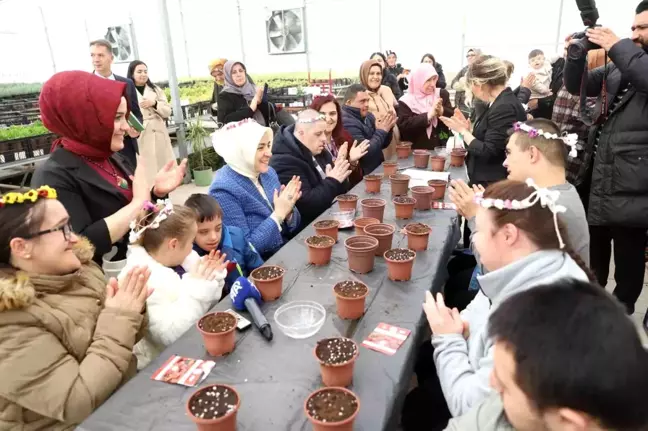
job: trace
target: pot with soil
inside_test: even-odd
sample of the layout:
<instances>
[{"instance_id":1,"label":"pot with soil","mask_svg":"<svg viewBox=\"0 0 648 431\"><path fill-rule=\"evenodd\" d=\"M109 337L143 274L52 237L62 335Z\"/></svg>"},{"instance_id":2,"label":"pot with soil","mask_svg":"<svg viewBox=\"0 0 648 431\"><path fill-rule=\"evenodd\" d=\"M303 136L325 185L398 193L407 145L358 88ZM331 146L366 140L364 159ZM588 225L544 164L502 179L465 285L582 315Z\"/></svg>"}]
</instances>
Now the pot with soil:
<instances>
[{"instance_id":1,"label":"pot with soil","mask_svg":"<svg viewBox=\"0 0 648 431\"><path fill-rule=\"evenodd\" d=\"M429 161L430 157L430 152L429 152L425 150L415 150L413 151L414 157L414 167L417 168L422 169L426 169L428 166Z\"/></svg>"},{"instance_id":2,"label":"pot with soil","mask_svg":"<svg viewBox=\"0 0 648 431\"><path fill-rule=\"evenodd\" d=\"M345 240L345 246L347 250L348 258L348 265L350 270L356 273L363 274L372 271L374 267L374 255L378 245L378 240L369 236L353 236Z\"/></svg>"},{"instance_id":3,"label":"pot with soil","mask_svg":"<svg viewBox=\"0 0 648 431\"><path fill-rule=\"evenodd\" d=\"M364 199L360 202L362 209L363 217L369 218L373 218L378 219L382 224L386 202L384 199L372 198L368 199Z\"/></svg>"},{"instance_id":4,"label":"pot with soil","mask_svg":"<svg viewBox=\"0 0 648 431\"><path fill-rule=\"evenodd\" d=\"M340 337L319 340L316 345L314 351L315 356L320 364L320 368L323 384L329 387L345 387L352 384L354 365L359 353L358 345L352 340L347 338Z\"/></svg>"},{"instance_id":5,"label":"pot with soil","mask_svg":"<svg viewBox=\"0 0 648 431\"><path fill-rule=\"evenodd\" d=\"M399 248L389 250L384 253L384 257L387 262L388 278L393 281L409 281L411 278L413 266L416 254L413 250L405 249L397 249Z\"/></svg>"},{"instance_id":6,"label":"pot with soil","mask_svg":"<svg viewBox=\"0 0 648 431\"><path fill-rule=\"evenodd\" d=\"M445 166L446 158L442 156L438 155L433 155L431 158L431 170L434 171L439 172L443 172L445 168Z\"/></svg>"},{"instance_id":7,"label":"pot with soil","mask_svg":"<svg viewBox=\"0 0 648 431\"><path fill-rule=\"evenodd\" d=\"M237 324L237 318L233 315L227 312L215 312L204 315L197 323L197 327L202 336L206 349L211 356L221 356L230 353L234 350L236 337L235 336L235 331Z\"/></svg>"},{"instance_id":8,"label":"pot with soil","mask_svg":"<svg viewBox=\"0 0 648 431\"><path fill-rule=\"evenodd\" d=\"M434 189L434 193L431 196L431 200L443 200L445 196L445 192L447 187L447 182L442 180L430 180L427 185Z\"/></svg>"},{"instance_id":9,"label":"pot with soil","mask_svg":"<svg viewBox=\"0 0 648 431\"><path fill-rule=\"evenodd\" d=\"M429 210L431 207L431 197L434 193L434 188L427 186L416 186L411 188L412 196L417 200L416 207L417 210Z\"/></svg>"},{"instance_id":10,"label":"pot with soil","mask_svg":"<svg viewBox=\"0 0 648 431\"><path fill-rule=\"evenodd\" d=\"M336 299L337 315L343 319L358 319L364 314L365 302L368 295L368 288L364 283L349 280L337 283L333 288Z\"/></svg>"},{"instance_id":11,"label":"pot with soil","mask_svg":"<svg viewBox=\"0 0 648 431\"><path fill-rule=\"evenodd\" d=\"M306 239L306 243L308 247L308 258L310 264L317 265L326 265L330 262L333 246L335 243L334 239L328 236L320 235L312 236Z\"/></svg>"},{"instance_id":12,"label":"pot with soil","mask_svg":"<svg viewBox=\"0 0 648 431\"><path fill-rule=\"evenodd\" d=\"M233 387L222 384L217 384L200 388L191 395L186 404L186 412L189 417L196 425L199 431L235 431L237 414L240 406L240 397L237 391Z\"/></svg>"},{"instance_id":13,"label":"pot with soil","mask_svg":"<svg viewBox=\"0 0 648 431\"><path fill-rule=\"evenodd\" d=\"M340 224L338 220L323 220L315 223L314 226L317 235L324 235L333 238L336 243L338 239L338 232Z\"/></svg>"},{"instance_id":14,"label":"pot with soil","mask_svg":"<svg viewBox=\"0 0 648 431\"><path fill-rule=\"evenodd\" d=\"M408 248L414 251L423 251L427 249L431 229L428 225L421 223L412 223L405 226L405 230L408 238Z\"/></svg>"},{"instance_id":15,"label":"pot with soil","mask_svg":"<svg viewBox=\"0 0 648 431\"><path fill-rule=\"evenodd\" d=\"M383 175L379 174L371 174L369 175L365 175L364 179L365 181L365 192L370 193L380 193L380 187L382 184Z\"/></svg>"},{"instance_id":16,"label":"pot with soil","mask_svg":"<svg viewBox=\"0 0 648 431\"><path fill-rule=\"evenodd\" d=\"M407 143L402 143L398 145L397 145L396 149L397 153L397 157L400 159L406 159L410 156L412 143L406 142Z\"/></svg>"},{"instance_id":17,"label":"pot with soil","mask_svg":"<svg viewBox=\"0 0 648 431\"><path fill-rule=\"evenodd\" d=\"M451 158L450 165L454 167L460 167L464 165L466 155L467 151L465 149L461 148L456 148L451 151Z\"/></svg>"},{"instance_id":18,"label":"pot with soil","mask_svg":"<svg viewBox=\"0 0 648 431\"><path fill-rule=\"evenodd\" d=\"M396 174L391 176L390 175L391 189L392 197L395 196L407 195L409 187L410 176L402 174Z\"/></svg>"},{"instance_id":19,"label":"pot with soil","mask_svg":"<svg viewBox=\"0 0 648 431\"><path fill-rule=\"evenodd\" d=\"M263 266L252 271L250 275L255 285L260 292L264 301L271 301L280 297L282 292L282 287L285 270L278 266Z\"/></svg>"},{"instance_id":20,"label":"pot with soil","mask_svg":"<svg viewBox=\"0 0 648 431\"><path fill-rule=\"evenodd\" d=\"M396 174L398 170L398 163L396 162L386 161L382 163L383 167L383 172L385 176L387 178L392 175Z\"/></svg>"},{"instance_id":21,"label":"pot with soil","mask_svg":"<svg viewBox=\"0 0 648 431\"><path fill-rule=\"evenodd\" d=\"M370 236L375 238L379 241L379 245L375 252L375 256L381 256L388 250L392 247L393 235L395 231L395 227L391 225L387 224L373 224L365 227L364 229L365 235Z\"/></svg>"},{"instance_id":22,"label":"pot with soil","mask_svg":"<svg viewBox=\"0 0 648 431\"><path fill-rule=\"evenodd\" d=\"M411 197L405 196L395 197L392 201L395 206L395 214L397 219L412 219L414 210L417 200Z\"/></svg>"},{"instance_id":23,"label":"pot with soil","mask_svg":"<svg viewBox=\"0 0 648 431\"><path fill-rule=\"evenodd\" d=\"M323 388L311 393L305 402L304 407L305 414L313 426L313 431L352 431L354 422L360 408L360 401L356 394L346 388L338 387Z\"/></svg>"},{"instance_id":24,"label":"pot with soil","mask_svg":"<svg viewBox=\"0 0 648 431\"><path fill-rule=\"evenodd\" d=\"M369 225L372 224L379 224L380 222L381 221L375 218L362 217L354 220L355 234L359 236L364 235L364 228Z\"/></svg>"},{"instance_id":25,"label":"pot with soil","mask_svg":"<svg viewBox=\"0 0 648 431\"><path fill-rule=\"evenodd\" d=\"M336 197L339 207L340 211L349 210L356 210L357 204L359 197L353 194L343 194L345 195L340 195Z\"/></svg>"}]
</instances>

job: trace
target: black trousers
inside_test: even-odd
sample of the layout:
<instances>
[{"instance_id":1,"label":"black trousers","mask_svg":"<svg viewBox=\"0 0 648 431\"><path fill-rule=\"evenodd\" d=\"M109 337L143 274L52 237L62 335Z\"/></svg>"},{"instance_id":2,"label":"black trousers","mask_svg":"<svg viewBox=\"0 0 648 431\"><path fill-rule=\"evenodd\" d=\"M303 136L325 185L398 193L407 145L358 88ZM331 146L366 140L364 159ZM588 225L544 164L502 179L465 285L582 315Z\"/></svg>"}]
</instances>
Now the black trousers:
<instances>
[{"instance_id":1,"label":"black trousers","mask_svg":"<svg viewBox=\"0 0 648 431\"><path fill-rule=\"evenodd\" d=\"M406 397L402 413L401 423L404 431L440 431L445 429L451 417L439 380L433 358L434 349L429 339L420 347L415 367L419 387L414 388Z\"/></svg>"},{"instance_id":2,"label":"black trousers","mask_svg":"<svg viewBox=\"0 0 648 431\"><path fill-rule=\"evenodd\" d=\"M626 307L629 314L634 313L635 302L641 293L643 286L645 267L644 255L647 243L646 228L634 228L618 226L590 226L590 254L591 266L601 286L605 286L608 280L610 260L613 242L614 250L615 272L614 276L616 284L614 294Z\"/></svg>"}]
</instances>

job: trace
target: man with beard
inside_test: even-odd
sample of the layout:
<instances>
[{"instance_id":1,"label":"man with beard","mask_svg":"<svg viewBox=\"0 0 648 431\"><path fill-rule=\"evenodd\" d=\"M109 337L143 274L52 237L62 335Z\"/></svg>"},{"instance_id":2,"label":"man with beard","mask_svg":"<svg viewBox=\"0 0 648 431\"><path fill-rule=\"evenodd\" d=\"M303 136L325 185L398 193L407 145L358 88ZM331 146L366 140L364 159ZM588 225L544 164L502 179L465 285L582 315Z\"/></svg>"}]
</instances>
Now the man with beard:
<instances>
[{"instance_id":1,"label":"man with beard","mask_svg":"<svg viewBox=\"0 0 648 431\"><path fill-rule=\"evenodd\" d=\"M614 243L615 276L616 286L614 294L626 307L629 314L634 313L635 303L642 290L645 270L644 253L646 246L646 232L648 226L648 0L643 0L637 8L630 39L621 39L608 28L602 27L589 28L586 33L589 41L600 46L607 52L612 63L589 72L585 96L598 96L603 88L607 89L608 109L603 115L601 124L592 128L589 138L595 150L588 171L591 180L589 192L588 220L591 238L590 261L599 283L603 286L607 284L612 246ZM580 94L582 78L587 62L585 57L576 59L567 58L565 70L565 86L571 94Z\"/></svg>"}]
</instances>

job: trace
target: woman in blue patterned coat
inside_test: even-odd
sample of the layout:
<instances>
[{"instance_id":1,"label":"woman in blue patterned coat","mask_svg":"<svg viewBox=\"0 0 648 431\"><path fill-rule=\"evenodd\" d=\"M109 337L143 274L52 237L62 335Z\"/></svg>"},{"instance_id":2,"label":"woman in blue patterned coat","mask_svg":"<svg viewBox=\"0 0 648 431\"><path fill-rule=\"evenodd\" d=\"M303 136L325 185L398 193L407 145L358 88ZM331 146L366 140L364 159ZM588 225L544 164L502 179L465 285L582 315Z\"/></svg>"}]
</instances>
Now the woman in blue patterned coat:
<instances>
[{"instance_id":1,"label":"woman in blue patterned coat","mask_svg":"<svg viewBox=\"0 0 648 431\"><path fill-rule=\"evenodd\" d=\"M276 173L269 165L273 135L272 130L249 119L236 123L231 123L213 135L214 149L228 164L217 172L209 191L210 195L217 199L223 211L223 224L230 226L235 226L242 229L247 239L265 260L281 248L296 232L300 224L300 215L295 205L301 196L301 180L295 176L286 186L281 185Z\"/></svg>"}]
</instances>

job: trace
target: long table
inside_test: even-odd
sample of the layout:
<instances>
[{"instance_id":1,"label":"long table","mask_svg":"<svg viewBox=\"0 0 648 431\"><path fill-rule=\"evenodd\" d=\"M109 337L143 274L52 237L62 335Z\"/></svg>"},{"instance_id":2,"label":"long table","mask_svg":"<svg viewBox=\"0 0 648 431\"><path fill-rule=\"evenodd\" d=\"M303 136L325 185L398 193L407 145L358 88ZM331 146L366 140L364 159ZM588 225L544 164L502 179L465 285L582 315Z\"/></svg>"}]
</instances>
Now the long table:
<instances>
[{"instance_id":1,"label":"long table","mask_svg":"<svg viewBox=\"0 0 648 431\"><path fill-rule=\"evenodd\" d=\"M383 182L379 197L388 200L383 222L398 226L392 245L406 247L408 239L398 231L412 221L426 223L432 226L428 250L417 253L412 280L408 282L391 282L386 275L386 265L383 258L376 258L374 271L364 275L353 274L348 268L344 240L353 234L353 230L341 231L329 265L318 268L307 263L306 238L315 232L311 224L267 262L287 268L281 299L263 305L264 314L273 327L274 337L273 342L267 342L254 327L237 334L236 348L229 356L214 359L217 364L203 384L225 383L234 386L242 397L238 419L238 431L311 430L303 410L304 401L311 392L321 387L319 367L312 353L318 339L345 335L360 344L382 322L412 330L408 339L392 357L362 347L355 368L352 390L360 397L361 408L355 423L355 430L375 431L396 429L403 401L408 390L418 348L429 332L422 306L425 291L441 291L446 277L446 264L460 236L456 212L452 210L415 211L413 220L396 220L388 180ZM125 430L192 430L196 428L185 414L185 402L195 389L151 380L151 375L173 354L194 358L212 359L205 350L199 333L193 326L146 368L127 383L77 428L90 431ZM294 300L313 300L323 305L327 312L325 324L317 334L307 339L297 340L285 336L274 322L274 312L281 305ZM356 321L344 321L337 316L332 287L336 283L348 279L358 279L370 287L365 316ZM450 168L451 178L466 178L465 168ZM214 310L226 310L232 306L228 297L215 306ZM378 196L365 194L363 182L351 191L361 197ZM399 161L400 168L413 166L412 158ZM337 210L336 205L317 220L325 219L330 211Z\"/></svg>"}]
</instances>

